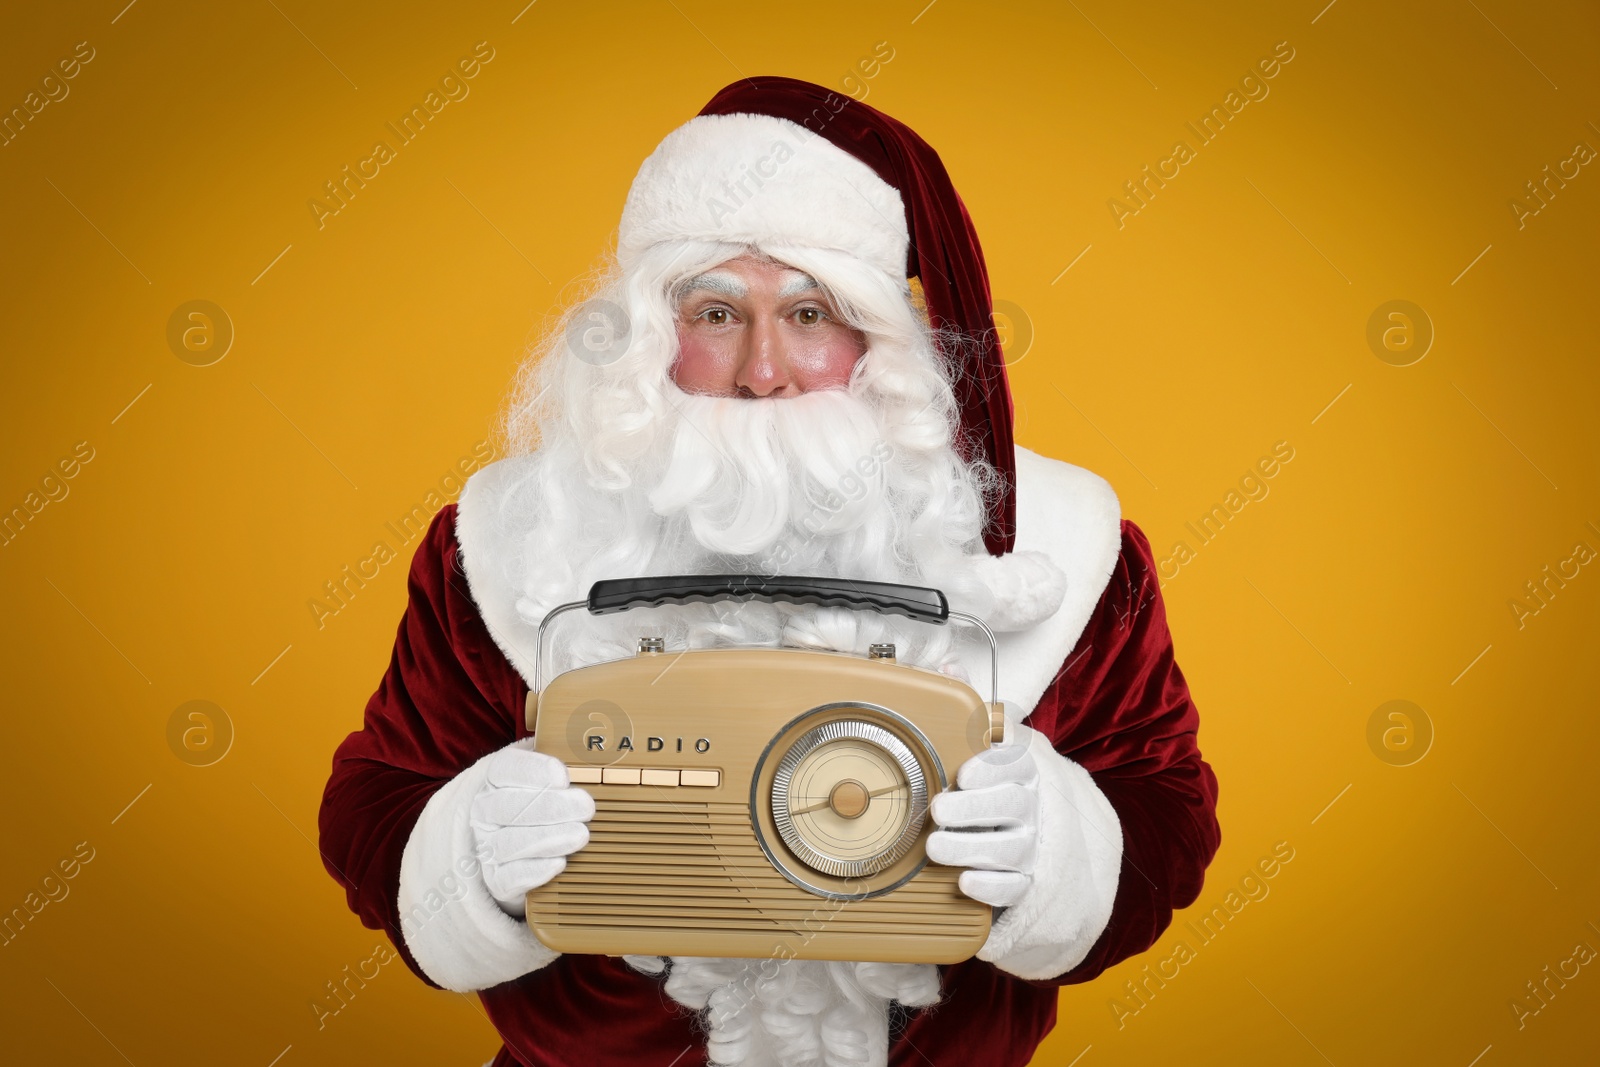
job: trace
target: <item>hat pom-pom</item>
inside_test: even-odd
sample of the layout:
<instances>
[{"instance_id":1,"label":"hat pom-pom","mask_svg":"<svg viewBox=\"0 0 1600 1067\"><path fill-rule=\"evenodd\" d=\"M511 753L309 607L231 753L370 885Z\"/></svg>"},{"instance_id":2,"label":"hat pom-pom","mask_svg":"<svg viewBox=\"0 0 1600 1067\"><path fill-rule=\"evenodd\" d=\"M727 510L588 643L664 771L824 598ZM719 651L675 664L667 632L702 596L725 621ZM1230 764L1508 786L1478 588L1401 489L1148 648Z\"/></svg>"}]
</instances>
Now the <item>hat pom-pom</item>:
<instances>
[{"instance_id":1,"label":"hat pom-pom","mask_svg":"<svg viewBox=\"0 0 1600 1067\"><path fill-rule=\"evenodd\" d=\"M981 616L994 631L1011 632L1028 629L1054 614L1061 607L1066 591L1066 575L1046 554L1035 551L1019 551L1000 556L974 557L973 576L991 595L990 606Z\"/></svg>"}]
</instances>

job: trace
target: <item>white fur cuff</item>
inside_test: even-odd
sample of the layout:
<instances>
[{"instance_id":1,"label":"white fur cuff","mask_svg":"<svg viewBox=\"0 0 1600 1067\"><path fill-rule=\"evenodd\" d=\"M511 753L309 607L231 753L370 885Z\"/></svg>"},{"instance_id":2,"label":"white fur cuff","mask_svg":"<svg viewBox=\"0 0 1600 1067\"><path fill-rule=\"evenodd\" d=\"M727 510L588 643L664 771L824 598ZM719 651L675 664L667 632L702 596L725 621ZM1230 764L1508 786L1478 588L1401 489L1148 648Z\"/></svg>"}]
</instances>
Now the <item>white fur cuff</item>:
<instances>
[{"instance_id":1,"label":"white fur cuff","mask_svg":"<svg viewBox=\"0 0 1600 1067\"><path fill-rule=\"evenodd\" d=\"M469 818L472 801L486 781L486 757L459 774L430 798L409 838L402 857L398 902L404 939L414 958L430 979L447 990L467 992L489 988L546 966L559 955L539 941L525 923L506 914L489 892L480 869Z\"/></svg>"},{"instance_id":2,"label":"white fur cuff","mask_svg":"<svg viewBox=\"0 0 1600 1067\"><path fill-rule=\"evenodd\" d=\"M1035 736L1035 757L1039 770L1040 823L1037 858L1030 885L1016 904L1000 913L978 957L1023 979L1042 980L1057 977L1082 962L1105 928L1113 910L1123 849L1120 822L1112 806L1085 769L1055 752L1040 734Z\"/></svg>"}]
</instances>

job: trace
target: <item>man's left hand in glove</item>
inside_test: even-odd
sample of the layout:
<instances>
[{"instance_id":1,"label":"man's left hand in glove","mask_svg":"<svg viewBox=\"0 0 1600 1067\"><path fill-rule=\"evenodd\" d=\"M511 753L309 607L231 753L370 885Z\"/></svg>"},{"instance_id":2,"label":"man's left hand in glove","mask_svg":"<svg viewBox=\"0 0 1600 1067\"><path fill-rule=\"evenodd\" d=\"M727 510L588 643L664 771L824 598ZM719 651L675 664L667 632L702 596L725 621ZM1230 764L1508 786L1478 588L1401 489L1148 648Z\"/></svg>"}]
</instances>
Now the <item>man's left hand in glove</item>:
<instances>
[{"instance_id":1,"label":"man's left hand in glove","mask_svg":"<svg viewBox=\"0 0 1600 1067\"><path fill-rule=\"evenodd\" d=\"M934 863L965 868L959 878L960 891L997 909L990 937L977 956L1017 976L1032 979L1054 979L1082 961L1109 921L1119 876L1122 848L1121 826L1114 810L1085 769L1055 751L1044 735L1022 724L1018 706L1006 704L1007 740L968 759L958 770L955 789L940 793L931 800L930 813L939 829L928 838L927 855Z\"/></svg>"}]
</instances>

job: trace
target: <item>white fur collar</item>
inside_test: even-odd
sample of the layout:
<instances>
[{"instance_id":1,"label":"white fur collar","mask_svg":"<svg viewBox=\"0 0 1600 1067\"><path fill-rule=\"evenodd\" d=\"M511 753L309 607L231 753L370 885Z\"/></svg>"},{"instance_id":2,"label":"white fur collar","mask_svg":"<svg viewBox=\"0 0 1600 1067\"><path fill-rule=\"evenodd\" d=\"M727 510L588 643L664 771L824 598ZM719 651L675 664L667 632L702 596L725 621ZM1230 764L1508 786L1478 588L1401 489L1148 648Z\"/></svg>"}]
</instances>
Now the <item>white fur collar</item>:
<instances>
[{"instance_id":1,"label":"white fur collar","mask_svg":"<svg viewBox=\"0 0 1600 1067\"><path fill-rule=\"evenodd\" d=\"M1090 471L1017 447L1016 452L1017 552L1036 551L1050 558L1066 577L1066 592L1059 609L1028 630L1000 634L1001 696L1030 713L1062 668L1108 582L1120 550L1120 503L1108 483ZM529 456L500 460L472 474L461 495L456 529L469 588L492 637L517 671L531 684L536 628L522 619L515 609L522 542L519 517L507 507L508 490L520 481ZM987 644L968 642L963 660L975 689L987 699L991 680Z\"/></svg>"},{"instance_id":2,"label":"white fur collar","mask_svg":"<svg viewBox=\"0 0 1600 1067\"><path fill-rule=\"evenodd\" d=\"M1121 549L1121 504L1108 482L1088 470L1040 455L1019 446L1015 449L1017 529L1015 548L1017 552L1036 551L1048 556L1066 576L1066 591L1060 607L1042 622L1027 630L1000 634L1000 696L1030 713L1061 671L1107 585ZM991 674L988 656L981 655L968 665L973 687L987 699Z\"/></svg>"}]
</instances>

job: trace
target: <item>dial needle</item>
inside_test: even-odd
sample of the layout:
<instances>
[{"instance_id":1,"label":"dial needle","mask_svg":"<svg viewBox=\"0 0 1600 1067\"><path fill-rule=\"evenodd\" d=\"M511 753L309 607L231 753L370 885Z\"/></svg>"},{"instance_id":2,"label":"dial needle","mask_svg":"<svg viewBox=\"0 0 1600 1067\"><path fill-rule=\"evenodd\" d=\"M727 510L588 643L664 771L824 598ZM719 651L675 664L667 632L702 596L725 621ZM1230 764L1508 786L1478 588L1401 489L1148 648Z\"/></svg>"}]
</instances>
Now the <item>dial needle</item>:
<instances>
[{"instance_id":1,"label":"dial needle","mask_svg":"<svg viewBox=\"0 0 1600 1067\"><path fill-rule=\"evenodd\" d=\"M791 810L791 816L809 814L830 806L832 801L826 799L820 802L799 810ZM905 788L903 784L892 785L867 793L868 800Z\"/></svg>"}]
</instances>

